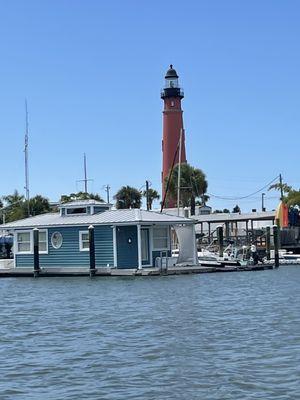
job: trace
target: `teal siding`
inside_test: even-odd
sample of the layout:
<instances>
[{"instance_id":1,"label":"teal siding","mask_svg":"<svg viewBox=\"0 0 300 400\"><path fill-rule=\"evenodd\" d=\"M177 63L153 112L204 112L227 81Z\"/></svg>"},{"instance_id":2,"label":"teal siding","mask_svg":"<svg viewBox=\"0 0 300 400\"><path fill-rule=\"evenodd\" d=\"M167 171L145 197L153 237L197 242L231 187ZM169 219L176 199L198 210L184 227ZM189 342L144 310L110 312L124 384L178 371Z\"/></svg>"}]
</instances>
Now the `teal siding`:
<instances>
[{"instance_id":1,"label":"teal siding","mask_svg":"<svg viewBox=\"0 0 300 400\"><path fill-rule=\"evenodd\" d=\"M137 226L117 226L117 260L118 268L138 268L138 261L137 238ZM131 239L131 243L128 243L128 239Z\"/></svg>"},{"instance_id":2,"label":"teal siding","mask_svg":"<svg viewBox=\"0 0 300 400\"><path fill-rule=\"evenodd\" d=\"M40 267L89 267L89 251L79 251L79 231L88 230L88 226L82 226L78 227L71 227L49 228L48 231L48 254L40 254ZM95 226L95 246L96 266L100 266L113 265L113 237L112 228L109 226ZM33 254L26 254L22 255L16 255L16 267L33 267ZM54 249L51 244L51 234L56 231L61 233L63 237L63 243L60 249Z\"/></svg>"},{"instance_id":3,"label":"teal siding","mask_svg":"<svg viewBox=\"0 0 300 400\"><path fill-rule=\"evenodd\" d=\"M113 244L113 229L109 226L95 226L95 249L96 267L104 266L108 266L112 267L114 265Z\"/></svg>"}]
</instances>

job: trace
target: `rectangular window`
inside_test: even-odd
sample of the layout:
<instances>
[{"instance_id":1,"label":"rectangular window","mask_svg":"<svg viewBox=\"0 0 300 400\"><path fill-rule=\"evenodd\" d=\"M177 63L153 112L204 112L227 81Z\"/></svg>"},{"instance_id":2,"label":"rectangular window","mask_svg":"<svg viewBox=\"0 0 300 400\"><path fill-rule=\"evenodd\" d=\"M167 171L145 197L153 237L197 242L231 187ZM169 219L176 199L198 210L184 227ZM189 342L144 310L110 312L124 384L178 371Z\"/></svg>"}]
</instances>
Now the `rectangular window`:
<instances>
[{"instance_id":1,"label":"rectangular window","mask_svg":"<svg viewBox=\"0 0 300 400\"><path fill-rule=\"evenodd\" d=\"M169 246L168 247L169 241L169 236L168 231L169 233L169 227L165 226L166 227L154 227L153 230L153 249L156 250L167 250Z\"/></svg>"},{"instance_id":2,"label":"rectangular window","mask_svg":"<svg viewBox=\"0 0 300 400\"><path fill-rule=\"evenodd\" d=\"M33 231L19 231L16 235L16 249L17 253L25 253L32 254L34 249L33 248L34 245L33 240ZM44 229L45 230L39 230L39 253L48 253L48 231Z\"/></svg>"},{"instance_id":3,"label":"rectangular window","mask_svg":"<svg viewBox=\"0 0 300 400\"><path fill-rule=\"evenodd\" d=\"M80 251L89 251L89 232L87 231L80 231L79 234L79 247Z\"/></svg>"},{"instance_id":4,"label":"rectangular window","mask_svg":"<svg viewBox=\"0 0 300 400\"><path fill-rule=\"evenodd\" d=\"M17 232L17 253L30 253L31 251L31 234L28 230L28 232Z\"/></svg>"},{"instance_id":5,"label":"rectangular window","mask_svg":"<svg viewBox=\"0 0 300 400\"><path fill-rule=\"evenodd\" d=\"M45 230L40 230L39 233L39 253L47 253L48 251L48 238L47 231Z\"/></svg>"},{"instance_id":6,"label":"rectangular window","mask_svg":"<svg viewBox=\"0 0 300 400\"><path fill-rule=\"evenodd\" d=\"M87 214L87 208L85 207L82 207L78 208L67 208L66 211L68 215L79 214Z\"/></svg>"}]
</instances>

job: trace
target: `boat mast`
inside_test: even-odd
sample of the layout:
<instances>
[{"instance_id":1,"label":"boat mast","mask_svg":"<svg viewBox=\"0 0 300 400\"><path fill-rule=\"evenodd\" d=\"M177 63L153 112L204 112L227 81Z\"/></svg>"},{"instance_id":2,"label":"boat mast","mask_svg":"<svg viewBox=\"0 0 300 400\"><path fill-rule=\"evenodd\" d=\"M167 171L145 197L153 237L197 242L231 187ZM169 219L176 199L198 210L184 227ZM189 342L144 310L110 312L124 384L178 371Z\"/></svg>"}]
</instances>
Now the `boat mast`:
<instances>
[{"instance_id":1,"label":"boat mast","mask_svg":"<svg viewBox=\"0 0 300 400\"><path fill-rule=\"evenodd\" d=\"M24 146L25 164L25 195L27 203L27 207L28 217L30 216L30 208L29 201L30 197L29 188L29 179L28 160L28 131L29 133L28 124L28 116L27 99L25 99L25 142Z\"/></svg>"},{"instance_id":2,"label":"boat mast","mask_svg":"<svg viewBox=\"0 0 300 400\"><path fill-rule=\"evenodd\" d=\"M182 144L182 127L180 130L179 148L179 155L178 170L178 174L177 191L177 214L179 217L180 211L180 192L181 174L181 162Z\"/></svg>"},{"instance_id":3,"label":"boat mast","mask_svg":"<svg viewBox=\"0 0 300 400\"><path fill-rule=\"evenodd\" d=\"M84 152L84 183L85 193L88 193L87 186L87 180L88 182L87 175L86 159L86 155Z\"/></svg>"}]
</instances>

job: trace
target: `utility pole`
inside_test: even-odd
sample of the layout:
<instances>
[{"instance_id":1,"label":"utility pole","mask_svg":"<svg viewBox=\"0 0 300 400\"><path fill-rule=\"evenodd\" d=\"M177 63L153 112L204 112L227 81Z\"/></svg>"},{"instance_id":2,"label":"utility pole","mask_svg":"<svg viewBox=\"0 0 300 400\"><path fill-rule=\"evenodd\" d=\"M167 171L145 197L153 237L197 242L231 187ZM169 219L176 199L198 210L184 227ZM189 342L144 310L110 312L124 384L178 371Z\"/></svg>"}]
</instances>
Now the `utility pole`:
<instances>
[{"instance_id":1,"label":"utility pole","mask_svg":"<svg viewBox=\"0 0 300 400\"><path fill-rule=\"evenodd\" d=\"M146 180L146 199L147 211L151 210L150 209L149 194L149 182L150 181Z\"/></svg>"},{"instance_id":2,"label":"utility pole","mask_svg":"<svg viewBox=\"0 0 300 400\"><path fill-rule=\"evenodd\" d=\"M29 180L28 161L28 139L29 133L28 120L28 116L27 99L25 99L25 141L24 145L25 165L25 195L27 203L27 208L28 218L30 215L30 206L29 202L30 198L29 187Z\"/></svg>"},{"instance_id":3,"label":"utility pole","mask_svg":"<svg viewBox=\"0 0 300 400\"><path fill-rule=\"evenodd\" d=\"M283 186L282 179L282 175L281 174L279 175L280 187L281 196L280 198L281 202L283 199Z\"/></svg>"},{"instance_id":4,"label":"utility pole","mask_svg":"<svg viewBox=\"0 0 300 400\"><path fill-rule=\"evenodd\" d=\"M105 190L107 194L107 203L109 203L110 197L109 198L109 193L110 187L108 183L106 186L105 184Z\"/></svg>"},{"instance_id":5,"label":"utility pole","mask_svg":"<svg viewBox=\"0 0 300 400\"><path fill-rule=\"evenodd\" d=\"M265 193L262 193L262 212L266 211L265 210L264 203L264 199Z\"/></svg>"}]
</instances>

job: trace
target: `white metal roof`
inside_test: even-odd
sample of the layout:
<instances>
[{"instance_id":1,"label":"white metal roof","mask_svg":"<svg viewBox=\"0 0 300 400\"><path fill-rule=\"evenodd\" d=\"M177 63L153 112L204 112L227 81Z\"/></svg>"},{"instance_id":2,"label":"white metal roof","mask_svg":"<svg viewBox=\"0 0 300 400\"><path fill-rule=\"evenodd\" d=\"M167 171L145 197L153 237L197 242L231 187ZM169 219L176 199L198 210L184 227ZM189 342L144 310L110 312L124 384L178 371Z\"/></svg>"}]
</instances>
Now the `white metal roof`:
<instances>
[{"instance_id":1,"label":"white metal roof","mask_svg":"<svg viewBox=\"0 0 300 400\"><path fill-rule=\"evenodd\" d=\"M214 223L230 221L242 221L251 220L255 221L264 220L271 220L275 218L276 211L263 211L265 212L257 211L259 212L239 213L220 213L200 214L189 217L196 220L199 222L209 222ZM165 212L171 215L177 215L177 208L168 208ZM180 214L183 215L184 211L181 207Z\"/></svg>"},{"instance_id":2,"label":"white metal roof","mask_svg":"<svg viewBox=\"0 0 300 400\"><path fill-rule=\"evenodd\" d=\"M271 220L275 218L275 211L265 211L267 212L263 212L239 213L216 213L193 216L191 217L199 222L215 222L238 221L243 221L252 220L256 221L263 220Z\"/></svg>"},{"instance_id":3,"label":"white metal roof","mask_svg":"<svg viewBox=\"0 0 300 400\"><path fill-rule=\"evenodd\" d=\"M35 227L65 226L84 225L97 225L101 224L105 225L112 224L125 224L150 223L154 224L158 223L177 224L192 224L196 222L194 220L158 212L135 209L126 209L122 210L109 210L98 214L90 215L82 215L60 216L60 213L49 213L27 218L2 225L0 227L2 229L28 228Z\"/></svg>"}]
</instances>

